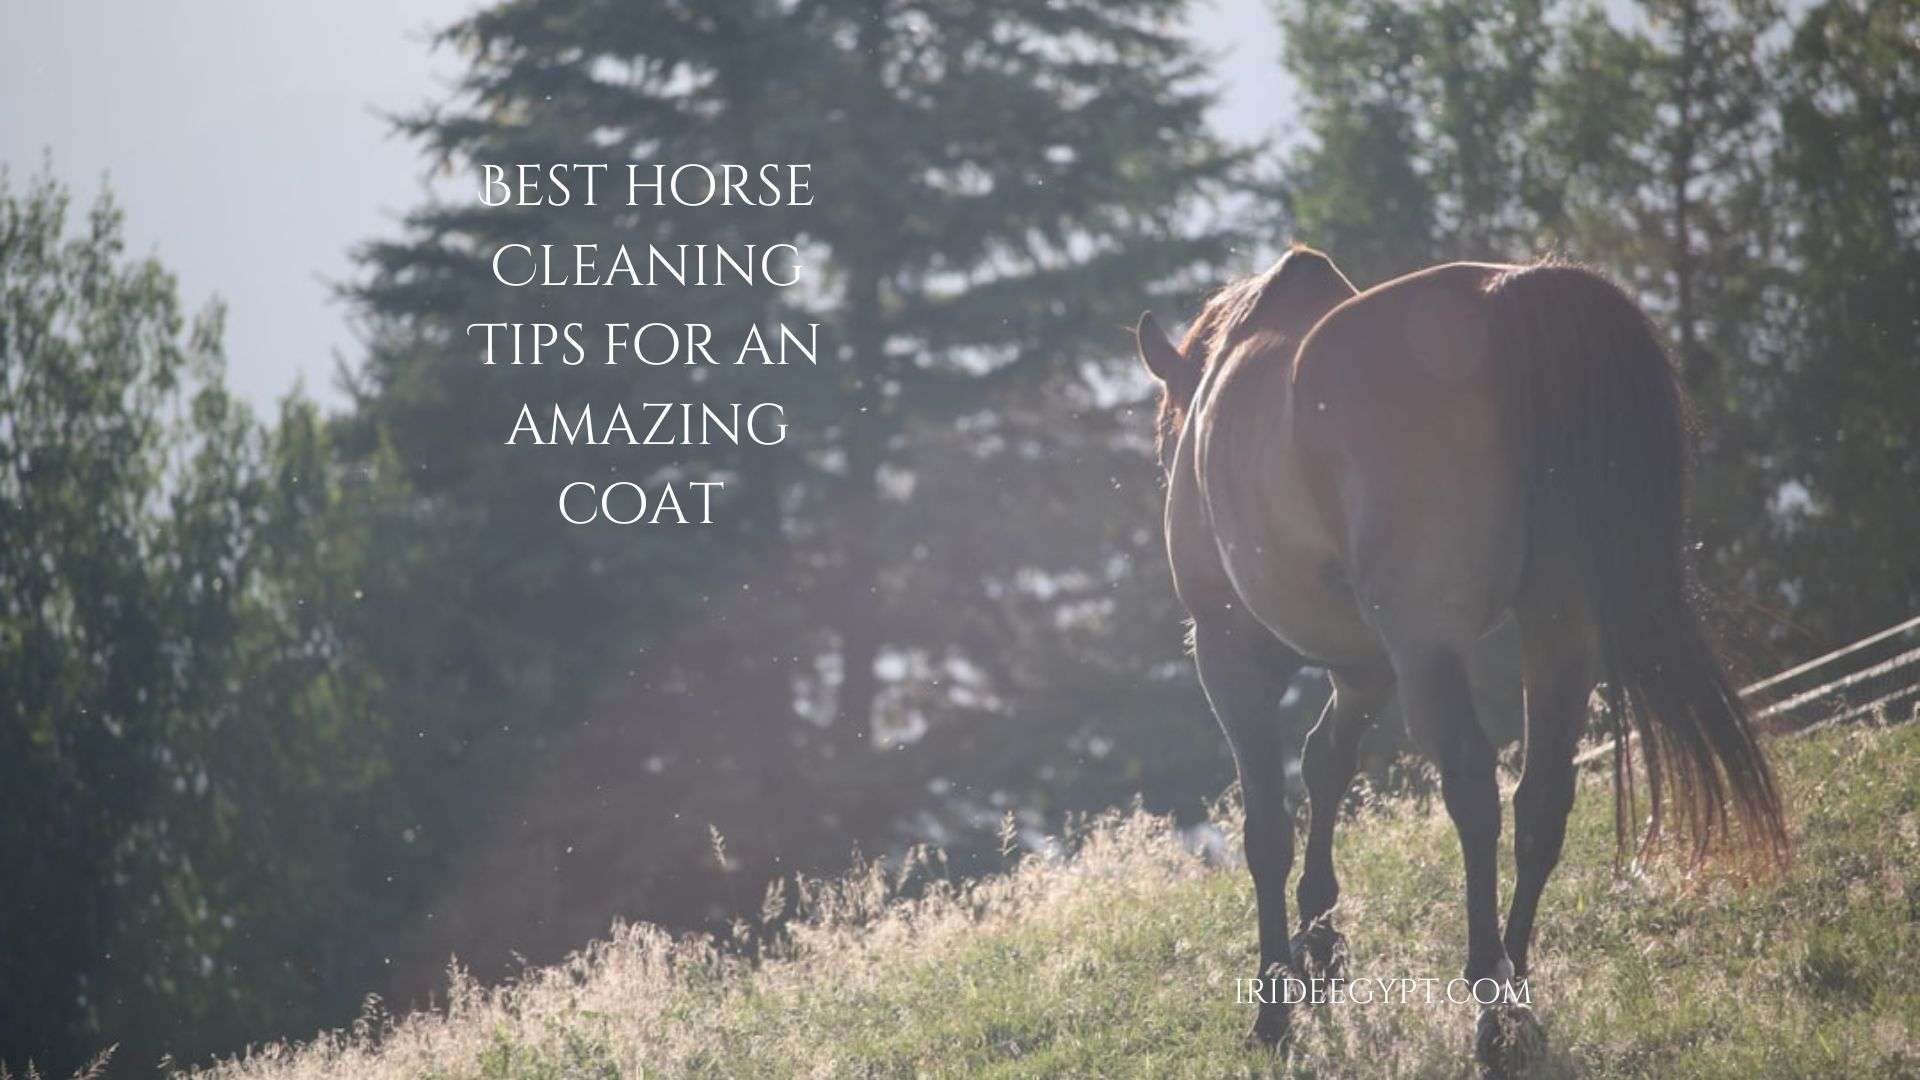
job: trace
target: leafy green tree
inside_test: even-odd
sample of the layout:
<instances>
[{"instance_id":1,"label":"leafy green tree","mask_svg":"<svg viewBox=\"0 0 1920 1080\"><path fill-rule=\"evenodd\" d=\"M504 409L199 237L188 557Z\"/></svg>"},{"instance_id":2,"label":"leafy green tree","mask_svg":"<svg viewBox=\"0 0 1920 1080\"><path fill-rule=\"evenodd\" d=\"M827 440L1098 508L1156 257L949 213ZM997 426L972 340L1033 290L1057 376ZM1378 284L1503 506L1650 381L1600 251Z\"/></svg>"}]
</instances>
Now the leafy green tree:
<instances>
[{"instance_id":1,"label":"leafy green tree","mask_svg":"<svg viewBox=\"0 0 1920 1080\"><path fill-rule=\"evenodd\" d=\"M1557 42L1550 17L1563 5L1541 0L1456 0L1410 5L1378 0L1336 0L1326 3L1279 0L1274 7L1285 35L1283 62L1303 92L1297 108L1300 142L1283 162L1283 188L1291 213L1287 226L1298 239L1329 249L1362 285L1446 259L1520 257L1540 244L1564 211L1539 124L1548 57Z\"/></svg>"},{"instance_id":2,"label":"leafy green tree","mask_svg":"<svg viewBox=\"0 0 1920 1080\"><path fill-rule=\"evenodd\" d=\"M204 747L212 735L205 706L226 676L234 597L246 582L237 546L252 500L251 427L218 385L220 316L214 309L187 327L170 277L156 261L126 259L119 212L105 196L70 236L67 194L42 177L20 187L0 179L0 583L0 770L0 859L9 870L0 927L7 962L0 970L0 1059L70 1064L112 1027L158 1001L183 1016L206 1015L227 989L224 972L202 968L226 938L199 857L209 828Z\"/></svg>"},{"instance_id":3,"label":"leafy green tree","mask_svg":"<svg viewBox=\"0 0 1920 1080\"><path fill-rule=\"evenodd\" d=\"M1787 271L1768 299L1786 311L1783 380L1769 400L1766 424L1777 436L1774 454L1783 589L1794 604L1794 617L1822 640L1842 640L1890 624L1920 608L1920 498L1920 441L1915 437L1914 404L1920 396L1920 135L1920 7L1898 0L1835 0L1809 9L1795 29L1782 69L1781 143L1775 170L1783 190L1773 212L1790 215Z\"/></svg>"},{"instance_id":4,"label":"leafy green tree","mask_svg":"<svg viewBox=\"0 0 1920 1080\"><path fill-rule=\"evenodd\" d=\"M352 568L352 544L319 544L320 506L337 498L312 407L291 401L280 429L267 434L222 387L221 311L215 306L188 322L171 276L155 259L126 256L120 212L105 194L75 231L65 191L43 176L18 187L0 176L0 688L0 860L8 869L0 900L0 1061L66 1069L112 1044L137 1069L166 1054L197 1055L321 1020L340 1022L364 982L363 917L329 926L324 912L360 912L354 834L332 828L343 817L370 822L357 801L380 772L364 686L335 620Z\"/></svg>"},{"instance_id":5,"label":"leafy green tree","mask_svg":"<svg viewBox=\"0 0 1920 1080\"><path fill-rule=\"evenodd\" d=\"M1274 5L1284 36L1283 63L1301 91L1295 109L1302 142L1283 160L1283 192L1289 212L1288 235L1335 253L1340 264L1361 287L1433 261L1442 243L1438 221L1438 194L1422 160L1420 115L1424 104L1422 78L1418 70L1420 13L1392 3L1356 0L1325 3L1280 1Z\"/></svg>"},{"instance_id":6,"label":"leafy green tree","mask_svg":"<svg viewBox=\"0 0 1920 1080\"><path fill-rule=\"evenodd\" d=\"M1671 334L1674 354L1701 420L1694 529L1703 545L1705 575L1747 650L1781 630L1777 605L1766 596L1765 570L1771 481L1764 463L1774 436L1759 429L1759 404L1778 379L1776 352L1769 347L1767 295L1780 266L1771 173L1775 85L1768 41L1782 26L1780 9L1768 0L1709 3L1693 0L1652 0L1641 5L1647 29L1635 31L1652 124L1633 141L1646 172L1632 188L1614 193L1614 213L1628 224L1625 250L1610 250L1602 236L1584 245L1638 286L1644 302Z\"/></svg>"}]
</instances>

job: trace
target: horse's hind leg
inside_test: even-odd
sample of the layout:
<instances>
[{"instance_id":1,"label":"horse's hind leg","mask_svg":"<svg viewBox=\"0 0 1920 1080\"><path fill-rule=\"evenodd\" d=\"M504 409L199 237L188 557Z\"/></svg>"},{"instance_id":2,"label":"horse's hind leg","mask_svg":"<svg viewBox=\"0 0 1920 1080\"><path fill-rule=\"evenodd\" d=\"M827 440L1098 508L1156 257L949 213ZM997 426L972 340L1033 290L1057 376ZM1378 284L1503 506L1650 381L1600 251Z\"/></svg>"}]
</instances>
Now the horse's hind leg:
<instances>
[{"instance_id":1,"label":"horse's hind leg","mask_svg":"<svg viewBox=\"0 0 1920 1080\"><path fill-rule=\"evenodd\" d=\"M1245 809L1244 851L1257 896L1261 979L1280 977L1289 959L1285 889L1293 858L1293 823L1285 804L1284 777L1285 746L1278 712L1280 700L1302 660L1262 626L1248 618L1217 614L1197 619L1194 636L1195 657L1202 685L1234 755ZM1270 1003L1261 1004L1250 1038L1269 1045L1279 1044L1288 1034L1287 1008L1275 992Z\"/></svg>"},{"instance_id":2,"label":"horse's hind leg","mask_svg":"<svg viewBox=\"0 0 1920 1080\"><path fill-rule=\"evenodd\" d=\"M1410 736L1441 773L1443 800L1461 842L1465 870L1468 954L1464 974L1467 979L1505 982L1512 973L1501 936L1497 894L1497 845L1502 823L1495 750L1478 721L1466 661L1483 633L1517 597L1523 539L1503 471L1467 458L1463 464L1476 466L1450 478L1423 475L1416 460L1383 460L1352 480L1352 578L1360 608L1387 649Z\"/></svg>"},{"instance_id":3,"label":"horse's hind leg","mask_svg":"<svg viewBox=\"0 0 1920 1080\"><path fill-rule=\"evenodd\" d=\"M1333 839L1341 804L1358 770L1360 744L1393 685L1386 670L1351 669L1330 671L1333 694L1307 739L1301 768L1310 799L1310 821L1303 871L1297 890L1300 932L1293 941L1294 966L1335 977L1339 976L1344 942L1332 926L1331 913L1340 893L1332 857Z\"/></svg>"},{"instance_id":4,"label":"horse's hind leg","mask_svg":"<svg viewBox=\"0 0 1920 1080\"><path fill-rule=\"evenodd\" d=\"M1462 641L1405 643L1392 646L1409 731L1424 753L1440 767L1443 801L1458 834L1464 862L1468 954L1463 976L1471 982L1486 979L1504 982L1512 972L1500 933L1497 905L1497 845L1502 822L1495 768L1495 750L1477 721L1468 682Z\"/></svg>"},{"instance_id":5,"label":"horse's hind leg","mask_svg":"<svg viewBox=\"0 0 1920 1080\"><path fill-rule=\"evenodd\" d=\"M1443 800L1460 842L1464 864L1467 948L1464 976L1482 1007L1476 1031L1475 1053L1486 1075L1522 1074L1537 1045L1537 1027L1529 1012L1512 1003L1512 966L1499 928L1497 857L1501 818L1495 751L1477 718L1466 662L1482 633L1519 594L1520 546L1510 533L1520 517L1496 491L1471 491L1472 479L1491 486L1497 475L1493 470L1468 471L1448 489L1432 483L1425 490L1446 490L1459 496L1457 504L1437 503L1403 486L1413 467L1395 473L1380 470L1388 498L1356 499L1353 566L1356 597L1388 650L1410 735L1440 770Z\"/></svg>"},{"instance_id":6,"label":"horse's hind leg","mask_svg":"<svg viewBox=\"0 0 1920 1080\"><path fill-rule=\"evenodd\" d=\"M1595 681L1593 633L1577 589L1546 565L1525 590L1517 611L1521 627L1527 717L1524 773L1514 794L1516 883L1505 931L1506 949L1519 979L1528 976L1530 946L1539 898L1560 857L1576 789L1574 755L1587 712L1587 702Z\"/></svg>"},{"instance_id":7,"label":"horse's hind leg","mask_svg":"<svg viewBox=\"0 0 1920 1080\"><path fill-rule=\"evenodd\" d=\"M1540 1027L1511 984L1514 970L1499 930L1496 863L1501 811L1496 779L1494 749L1475 718L1465 667L1464 641L1418 640L1391 645L1410 729L1421 746L1441 767L1443 800L1457 830L1465 864L1468 952L1464 978L1481 1009L1476 1024L1475 1053L1482 1076L1502 1077L1526 1075L1542 1049Z\"/></svg>"}]
</instances>

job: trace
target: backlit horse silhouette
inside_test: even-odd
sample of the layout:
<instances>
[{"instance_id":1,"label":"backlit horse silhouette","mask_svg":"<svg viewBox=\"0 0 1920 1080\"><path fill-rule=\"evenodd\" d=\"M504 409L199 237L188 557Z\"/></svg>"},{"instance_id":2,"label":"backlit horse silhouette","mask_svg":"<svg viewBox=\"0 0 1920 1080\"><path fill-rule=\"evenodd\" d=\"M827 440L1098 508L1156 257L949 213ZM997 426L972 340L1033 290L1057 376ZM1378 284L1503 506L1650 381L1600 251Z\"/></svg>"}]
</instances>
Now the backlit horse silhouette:
<instances>
[{"instance_id":1,"label":"backlit horse silhouette","mask_svg":"<svg viewBox=\"0 0 1920 1080\"><path fill-rule=\"evenodd\" d=\"M1136 330L1141 358L1162 387L1158 426L1168 483L1165 534L1177 591L1193 620L1193 649L1202 684L1235 755L1245 806L1245 853L1257 893L1261 974L1335 970L1346 949L1330 918L1339 891L1331 855L1335 820L1368 723L1396 687L1413 742L1436 763L1464 855L1468 981L1525 979L1537 902L1560 853L1576 785L1573 759L1595 685L1603 681L1616 744L1616 824L1624 851L1632 812L1627 724L1638 733L1653 810L1647 838L1657 836L1663 808L1678 815L1696 858L1730 840L1767 859L1784 858L1788 842L1772 773L1690 599L1691 572L1684 534L1688 448L1685 401L1665 351L1644 313L1605 277L1579 266L1456 264L1433 267L1358 294L1324 254L1296 247L1265 273L1219 292L1176 347L1148 313ZM1494 749L1475 718L1464 662L1479 637L1510 611L1520 625L1526 705L1525 772L1514 795L1516 882L1503 933L1497 908L1496 849L1501 822ZM1327 668L1334 695L1306 741L1302 767L1311 805L1296 936L1289 940L1285 889L1294 854L1293 825L1284 803L1279 698L1303 663ZM1483 1010L1475 1043L1484 1069L1506 1071L1540 1039L1530 1013L1510 1002ZM1278 1045L1290 1031L1285 1004L1262 1005L1251 1037Z\"/></svg>"}]
</instances>

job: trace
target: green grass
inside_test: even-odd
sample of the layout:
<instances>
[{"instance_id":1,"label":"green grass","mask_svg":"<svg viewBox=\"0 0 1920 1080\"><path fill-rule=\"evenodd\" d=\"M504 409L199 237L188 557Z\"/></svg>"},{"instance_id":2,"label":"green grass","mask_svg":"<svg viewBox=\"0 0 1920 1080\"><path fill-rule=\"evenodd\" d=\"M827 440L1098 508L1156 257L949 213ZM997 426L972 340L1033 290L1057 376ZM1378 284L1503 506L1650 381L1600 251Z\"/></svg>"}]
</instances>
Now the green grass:
<instances>
[{"instance_id":1,"label":"green grass","mask_svg":"<svg viewBox=\"0 0 1920 1080\"><path fill-rule=\"evenodd\" d=\"M210 1070L218 1078L372 1077L491 1078L658 1076L1469 1076L1473 1008L1446 1004L1342 1005L1296 1015L1297 1047L1286 1059L1240 1046L1251 1008L1235 1004L1235 980L1254 968L1251 888L1243 869L1210 865L1187 853L1165 821L1138 815L1107 817L1070 839L1071 858L1031 860L1006 876L899 899L900 869L873 865L839 882L808 884L801 896L811 914L780 953L751 966L643 927L625 927L566 964L493 991L457 979L445 1010L396 1022L378 1019L306 1046L279 1046ZM1549 887L1535 949L1534 1000L1551 1039L1550 1075L1778 1077L1920 1075L1920 725L1836 730L1776 744L1799 851L1789 874L1748 884L1662 862L1628 875L1614 872L1611 794L1599 773L1586 776L1562 866ZM1439 809L1392 802L1343 823L1337 854L1344 889L1338 918L1353 947L1353 975L1451 978L1459 971L1463 933L1457 841Z\"/></svg>"}]
</instances>

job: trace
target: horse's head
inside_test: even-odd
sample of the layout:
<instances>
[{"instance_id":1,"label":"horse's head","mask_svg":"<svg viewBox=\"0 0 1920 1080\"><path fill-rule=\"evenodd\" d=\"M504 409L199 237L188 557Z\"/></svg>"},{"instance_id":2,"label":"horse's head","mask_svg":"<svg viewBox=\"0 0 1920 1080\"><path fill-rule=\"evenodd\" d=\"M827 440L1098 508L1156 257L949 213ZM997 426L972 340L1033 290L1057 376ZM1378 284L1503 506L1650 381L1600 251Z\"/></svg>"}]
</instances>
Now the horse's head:
<instances>
[{"instance_id":1,"label":"horse's head","mask_svg":"<svg viewBox=\"0 0 1920 1080\"><path fill-rule=\"evenodd\" d=\"M1253 333L1278 331L1287 334L1295 344L1330 309L1357 291L1324 253L1296 244L1266 271L1223 288L1210 298L1177 347L1150 311L1142 315L1135 330L1138 355L1161 389L1156 424L1157 449L1163 468L1170 468L1174 451L1206 371L1233 346Z\"/></svg>"}]
</instances>

